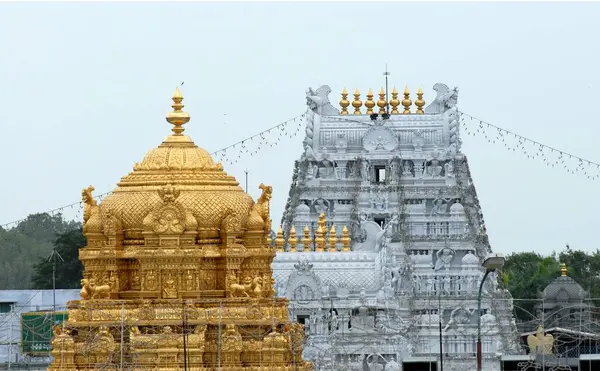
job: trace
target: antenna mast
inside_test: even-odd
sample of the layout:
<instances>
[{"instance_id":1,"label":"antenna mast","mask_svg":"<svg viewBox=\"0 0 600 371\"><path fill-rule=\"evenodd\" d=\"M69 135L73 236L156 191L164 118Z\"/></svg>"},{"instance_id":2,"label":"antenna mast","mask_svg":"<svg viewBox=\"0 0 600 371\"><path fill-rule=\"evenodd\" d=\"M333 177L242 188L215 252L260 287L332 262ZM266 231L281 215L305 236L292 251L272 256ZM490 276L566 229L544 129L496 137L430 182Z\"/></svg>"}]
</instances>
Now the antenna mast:
<instances>
[{"instance_id":1,"label":"antenna mast","mask_svg":"<svg viewBox=\"0 0 600 371\"><path fill-rule=\"evenodd\" d=\"M388 88L388 77L390 74L390 72L388 72L387 63L386 61L385 73L384 71L383 75L385 76L385 90L387 106L386 107L386 113L390 114L389 113L389 109L390 103L389 105Z\"/></svg>"},{"instance_id":2,"label":"antenna mast","mask_svg":"<svg viewBox=\"0 0 600 371\"><path fill-rule=\"evenodd\" d=\"M249 172L248 169L246 169L244 170L245 176L245 190L247 194L248 192L248 176Z\"/></svg>"},{"instance_id":3,"label":"antenna mast","mask_svg":"<svg viewBox=\"0 0 600 371\"><path fill-rule=\"evenodd\" d=\"M53 293L53 323L56 324L56 269L56 259L58 258L63 262L65 261L64 260L61 256L56 250L56 246L54 244L52 252L48 258L47 261L53 260L52 261L53 271L52 271Z\"/></svg>"}]
</instances>

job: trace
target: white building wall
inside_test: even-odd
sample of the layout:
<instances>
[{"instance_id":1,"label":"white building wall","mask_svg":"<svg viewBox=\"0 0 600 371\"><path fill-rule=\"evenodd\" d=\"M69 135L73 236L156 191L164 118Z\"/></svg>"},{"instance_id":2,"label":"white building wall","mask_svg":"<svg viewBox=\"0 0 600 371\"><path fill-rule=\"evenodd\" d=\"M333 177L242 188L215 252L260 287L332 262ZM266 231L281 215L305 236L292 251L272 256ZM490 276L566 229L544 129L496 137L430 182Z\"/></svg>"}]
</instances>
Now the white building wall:
<instances>
[{"instance_id":1,"label":"white building wall","mask_svg":"<svg viewBox=\"0 0 600 371\"><path fill-rule=\"evenodd\" d=\"M33 357L38 359L36 360L21 353L21 314L29 312L47 311L51 312L53 309L54 297L53 290L0 290L0 305L4 308L7 304L11 304L11 311L4 313L0 313L0 365L8 366L8 364L34 362L39 361L44 363L48 360L43 357ZM79 299L79 289L72 289L70 290L56 290L56 311L64 311L68 301Z\"/></svg>"}]
</instances>

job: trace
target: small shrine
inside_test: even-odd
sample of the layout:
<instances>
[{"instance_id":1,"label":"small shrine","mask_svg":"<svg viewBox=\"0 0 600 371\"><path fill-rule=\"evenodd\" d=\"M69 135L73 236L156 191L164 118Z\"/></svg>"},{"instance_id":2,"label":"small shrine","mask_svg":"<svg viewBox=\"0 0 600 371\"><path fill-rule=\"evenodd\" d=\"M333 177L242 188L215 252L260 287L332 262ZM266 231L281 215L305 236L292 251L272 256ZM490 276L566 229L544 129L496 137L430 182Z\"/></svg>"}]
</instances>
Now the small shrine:
<instances>
[{"instance_id":1,"label":"small shrine","mask_svg":"<svg viewBox=\"0 0 600 371\"><path fill-rule=\"evenodd\" d=\"M262 195L255 201L240 187L236 179L225 172L221 163L215 163L209 153L195 144L184 132L184 126L191 118L183 109L181 92L177 89L173 97L173 109L165 119L173 125L172 132L158 147L149 151L141 162L135 164L132 172L122 177L115 190L99 204L92 196L93 186L82 191L84 207L83 231L88 243L78 252L84 267L80 300L68 302L68 321L54 329L51 370L131 369L169 370L312 370L312 365L302 360L304 326L289 321L287 299L274 297L271 263L276 253L268 241L271 229L270 208L272 187L261 184Z\"/></svg>"}]
</instances>

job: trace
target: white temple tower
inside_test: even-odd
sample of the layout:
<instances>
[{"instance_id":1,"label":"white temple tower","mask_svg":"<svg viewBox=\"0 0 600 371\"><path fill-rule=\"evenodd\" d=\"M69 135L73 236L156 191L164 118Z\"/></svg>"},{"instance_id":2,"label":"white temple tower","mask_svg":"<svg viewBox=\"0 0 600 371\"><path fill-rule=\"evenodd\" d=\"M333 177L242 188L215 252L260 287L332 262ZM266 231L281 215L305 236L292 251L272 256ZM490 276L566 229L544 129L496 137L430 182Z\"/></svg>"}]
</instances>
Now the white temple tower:
<instances>
[{"instance_id":1,"label":"white temple tower","mask_svg":"<svg viewBox=\"0 0 600 371\"><path fill-rule=\"evenodd\" d=\"M304 324L308 335L304 358L315 361L315 370L439 370L441 337L444 370L470 370L475 368L477 316L481 314L484 370L500 370L500 355L516 352L518 341L512 315L512 300L508 292L497 288L494 275L485 286L481 313L477 314L477 290L484 272L480 262L491 251L476 193L471 178L466 157L461 151L459 112L456 107L458 91L438 82L433 88L438 95L427 107L420 88L413 106L408 88L400 98L395 88L388 102L382 88L378 100L370 91L362 103L358 89L350 99L344 88L339 110L329 102L330 87L307 91L305 152L297 162L280 232L273 239L278 251L273 264L277 293L290 299L290 316Z\"/></svg>"}]
</instances>

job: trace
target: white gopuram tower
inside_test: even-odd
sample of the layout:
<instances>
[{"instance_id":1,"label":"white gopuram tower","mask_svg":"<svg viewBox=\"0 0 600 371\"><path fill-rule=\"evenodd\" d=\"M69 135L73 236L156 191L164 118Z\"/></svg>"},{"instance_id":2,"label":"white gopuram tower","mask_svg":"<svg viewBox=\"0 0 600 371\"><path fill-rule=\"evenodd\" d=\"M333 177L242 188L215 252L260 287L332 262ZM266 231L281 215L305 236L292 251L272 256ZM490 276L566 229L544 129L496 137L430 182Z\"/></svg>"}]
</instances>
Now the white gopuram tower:
<instances>
[{"instance_id":1,"label":"white gopuram tower","mask_svg":"<svg viewBox=\"0 0 600 371\"><path fill-rule=\"evenodd\" d=\"M479 204L465 155L461 153L459 114L456 106L458 90L439 83L433 87L438 96L427 107L420 88L413 105L408 88L400 98L395 88L388 101L382 88L377 100L370 89L363 103L358 88L350 99L344 88L339 110L329 102L330 87L307 91L306 135L303 156L296 162L291 188L279 232L272 239L278 250L273 265L277 294L290 299L290 316L304 324L308 335L305 347L305 358L315 362L315 370L407 371L416 370L474 370L478 316L481 316L483 370L500 370L501 355L518 353L518 338L512 314L512 300L508 292L497 287L495 273L484 284L481 314L477 312L477 293L484 271L480 262L491 252Z\"/></svg>"}]
</instances>

